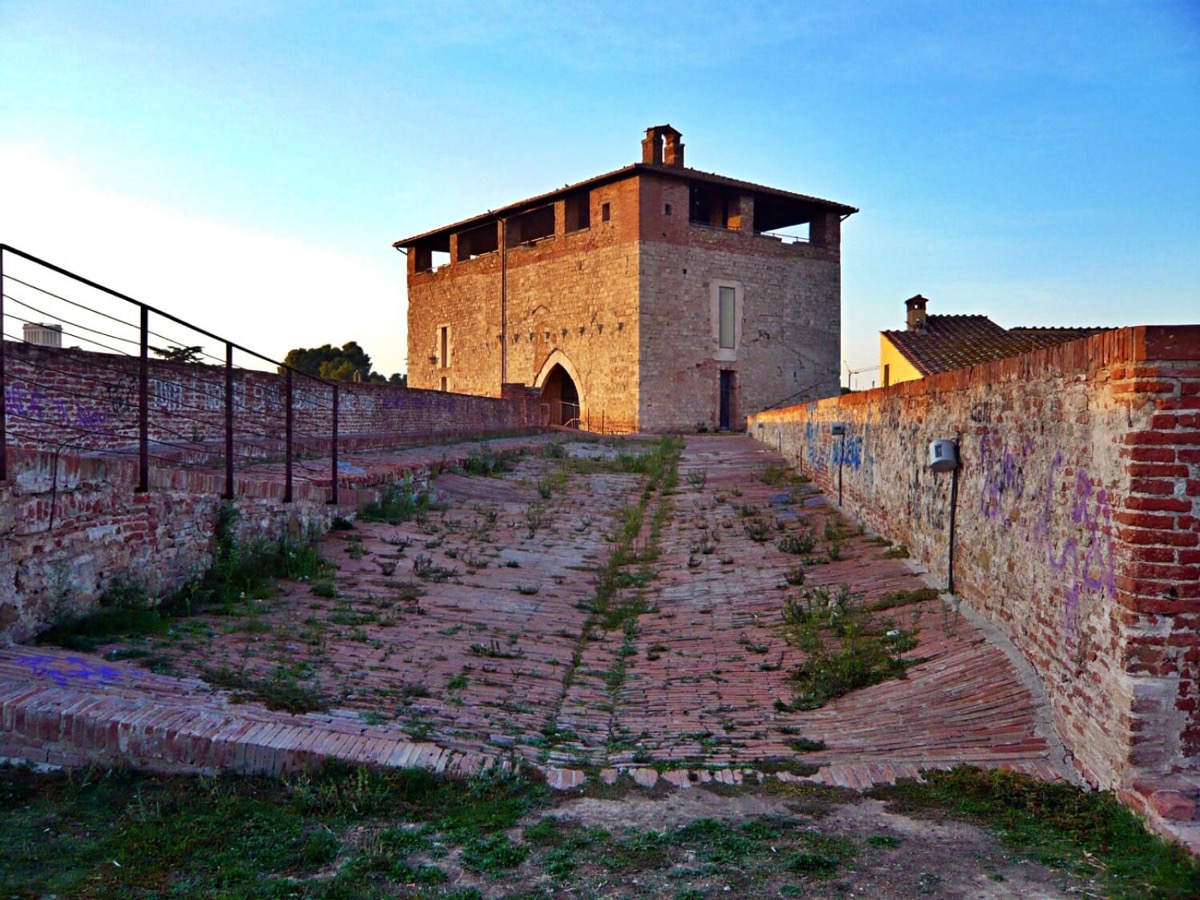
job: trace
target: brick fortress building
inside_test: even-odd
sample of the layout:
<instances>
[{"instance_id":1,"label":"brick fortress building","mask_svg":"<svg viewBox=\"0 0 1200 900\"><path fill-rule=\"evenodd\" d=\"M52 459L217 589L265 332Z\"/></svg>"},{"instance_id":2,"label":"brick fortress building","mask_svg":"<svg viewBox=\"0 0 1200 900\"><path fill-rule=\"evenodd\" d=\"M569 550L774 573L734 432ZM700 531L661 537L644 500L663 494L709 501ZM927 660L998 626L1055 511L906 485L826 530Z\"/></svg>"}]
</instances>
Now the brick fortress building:
<instances>
[{"instance_id":1,"label":"brick fortress building","mask_svg":"<svg viewBox=\"0 0 1200 900\"><path fill-rule=\"evenodd\" d=\"M408 386L500 397L506 384L536 385L553 424L581 423L594 429L652 431L742 428L746 414L839 393L840 298L840 225L854 207L686 168L680 132L666 125L647 129L641 162L394 243L408 258Z\"/></svg>"}]
</instances>

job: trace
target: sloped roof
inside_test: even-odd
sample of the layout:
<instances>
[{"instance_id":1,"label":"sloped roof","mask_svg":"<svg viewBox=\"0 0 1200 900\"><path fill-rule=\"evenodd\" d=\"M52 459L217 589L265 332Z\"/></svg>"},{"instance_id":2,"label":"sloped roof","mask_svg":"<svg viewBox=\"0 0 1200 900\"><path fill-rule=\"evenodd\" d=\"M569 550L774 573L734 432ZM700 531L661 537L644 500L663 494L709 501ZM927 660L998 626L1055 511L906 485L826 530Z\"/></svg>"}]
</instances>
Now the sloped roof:
<instances>
[{"instance_id":1,"label":"sloped roof","mask_svg":"<svg viewBox=\"0 0 1200 900\"><path fill-rule=\"evenodd\" d=\"M447 225L392 242L394 247L407 247L425 239L468 229L551 202L565 195L643 173L651 173L671 178L687 180L743 190L781 202L793 204L797 207L833 211L845 217L857 212L857 208L833 201L740 180L691 168L661 164L635 163L619 169L545 193L538 195Z\"/></svg>"},{"instance_id":2,"label":"sloped roof","mask_svg":"<svg viewBox=\"0 0 1200 900\"><path fill-rule=\"evenodd\" d=\"M1069 328L1049 328L1021 327L1007 330L983 315L927 315L918 330L882 331L883 335L925 376L990 362L1092 335L1109 329L1101 327Z\"/></svg>"}]
</instances>

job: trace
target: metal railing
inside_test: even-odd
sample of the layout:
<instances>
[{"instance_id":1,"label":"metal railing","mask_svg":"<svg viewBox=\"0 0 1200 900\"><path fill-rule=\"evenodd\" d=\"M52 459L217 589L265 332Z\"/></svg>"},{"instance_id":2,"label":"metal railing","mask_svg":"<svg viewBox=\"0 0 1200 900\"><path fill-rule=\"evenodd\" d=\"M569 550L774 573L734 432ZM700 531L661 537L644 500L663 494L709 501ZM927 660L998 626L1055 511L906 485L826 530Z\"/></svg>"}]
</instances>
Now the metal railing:
<instances>
[{"instance_id":1,"label":"metal railing","mask_svg":"<svg viewBox=\"0 0 1200 900\"><path fill-rule=\"evenodd\" d=\"M138 492L149 490L151 465L212 470L216 458L224 464L224 499L235 497L235 460L276 460L280 443L285 471L284 502L292 502L297 445L307 440L318 447L329 442L331 503L338 501L338 384L300 371L136 299L8 245L0 243L0 481L7 481L9 445L137 456ZM235 354L274 366L279 374L235 364ZM79 342L69 349L45 345L46 338ZM224 352L218 357L204 351L204 340L215 342ZM298 432L297 411L314 432ZM26 333L44 342L39 345L26 343Z\"/></svg>"}]
</instances>

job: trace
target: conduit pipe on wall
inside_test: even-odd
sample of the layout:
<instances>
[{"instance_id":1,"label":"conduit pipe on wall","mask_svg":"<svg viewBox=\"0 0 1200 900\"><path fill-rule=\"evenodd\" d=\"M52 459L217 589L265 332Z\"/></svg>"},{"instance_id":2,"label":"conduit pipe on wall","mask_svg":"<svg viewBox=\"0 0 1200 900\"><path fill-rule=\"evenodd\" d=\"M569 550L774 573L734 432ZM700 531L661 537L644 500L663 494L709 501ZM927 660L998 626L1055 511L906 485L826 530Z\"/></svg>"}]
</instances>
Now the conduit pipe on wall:
<instances>
[{"instance_id":1,"label":"conduit pipe on wall","mask_svg":"<svg viewBox=\"0 0 1200 900\"><path fill-rule=\"evenodd\" d=\"M833 423L831 426L831 435L839 437L838 454L838 503L839 509L843 504L843 464L845 456L845 434L846 428L844 423Z\"/></svg>"},{"instance_id":2,"label":"conduit pipe on wall","mask_svg":"<svg viewBox=\"0 0 1200 900\"><path fill-rule=\"evenodd\" d=\"M934 472L950 471L952 476L950 506L947 575L947 593L954 594L953 574L955 530L959 461L959 447L957 437L951 440L936 440L931 443L929 449L929 469Z\"/></svg>"},{"instance_id":3,"label":"conduit pipe on wall","mask_svg":"<svg viewBox=\"0 0 1200 900\"><path fill-rule=\"evenodd\" d=\"M501 229L500 242L501 276L501 379L501 392L503 395L503 386L508 382L507 373L507 266L507 216L500 220Z\"/></svg>"}]
</instances>

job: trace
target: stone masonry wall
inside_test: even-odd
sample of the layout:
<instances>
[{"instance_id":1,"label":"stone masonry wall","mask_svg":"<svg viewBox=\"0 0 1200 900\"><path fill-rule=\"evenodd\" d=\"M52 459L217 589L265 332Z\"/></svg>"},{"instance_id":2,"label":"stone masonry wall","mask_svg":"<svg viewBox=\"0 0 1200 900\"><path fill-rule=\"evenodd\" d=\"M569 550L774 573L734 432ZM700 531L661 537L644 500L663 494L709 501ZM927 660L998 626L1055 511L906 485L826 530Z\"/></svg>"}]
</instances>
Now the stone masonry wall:
<instances>
[{"instance_id":1,"label":"stone masonry wall","mask_svg":"<svg viewBox=\"0 0 1200 900\"><path fill-rule=\"evenodd\" d=\"M81 610L117 579L133 576L159 596L176 589L208 567L216 513L224 487L224 369L212 366L151 360L149 368L150 490L138 494L138 360L122 356L5 343L9 480L0 484L0 639L25 640L57 615ZM243 540L302 539L325 527L338 508L329 505L329 477L296 479L291 504L282 503L283 483L278 471L285 426L285 379L275 373L236 371L234 384L239 526ZM508 385L504 400L363 383L340 385L339 444L343 452L367 446L402 446L461 436L514 432L537 424L540 410L531 392ZM329 455L332 422L331 389L296 377L293 396L296 458ZM256 462L271 462L265 478L255 478Z\"/></svg>"},{"instance_id":2,"label":"stone masonry wall","mask_svg":"<svg viewBox=\"0 0 1200 900\"><path fill-rule=\"evenodd\" d=\"M427 273L409 272L409 377L411 386L437 391L445 377L448 390L485 396L499 396L501 383L502 294L507 306L507 369L505 382L532 385L555 362L560 362L576 382L582 407L581 416L620 430L637 429L637 197L635 180L597 187L591 191L589 228L564 234L562 200L556 204L557 236L533 244L500 250ZM441 360L439 328L450 327L449 365ZM609 204L610 220L602 219L602 205Z\"/></svg>"},{"instance_id":3,"label":"stone masonry wall","mask_svg":"<svg viewBox=\"0 0 1200 900\"><path fill-rule=\"evenodd\" d=\"M806 244L790 244L762 235L689 225L687 183L665 180L646 180L641 257L641 420L644 431L717 429L719 409L719 371L734 372L734 392L731 427L739 430L746 415L776 405L836 395L839 389L840 299L840 252ZM719 354L713 282L737 286L740 299L740 338L734 353Z\"/></svg>"},{"instance_id":4,"label":"stone masonry wall","mask_svg":"<svg viewBox=\"0 0 1200 900\"><path fill-rule=\"evenodd\" d=\"M1134 805L1169 818L1193 818L1200 770L1200 403L1200 326L1127 328L984 366L753 416L750 433L783 452L836 498L868 527L902 544L944 584L947 573L951 475L928 470L930 441L957 438L962 464L958 477L954 570L954 591L1005 631L1039 673L1051 701L1057 728L1083 777L1097 786L1120 789ZM844 439L830 432L834 422L845 423Z\"/></svg>"},{"instance_id":5,"label":"stone masonry wall","mask_svg":"<svg viewBox=\"0 0 1200 900\"><path fill-rule=\"evenodd\" d=\"M733 372L732 423L739 423L746 413L782 403L838 393L840 317L840 255L837 217L829 214L815 223L813 243L790 243L754 232L749 214L739 218L739 231L691 224L688 181L645 172L590 189L590 226L569 234L565 229L565 200L555 200L555 234L526 246L502 249L426 272L416 271L416 253L411 254L409 276L409 379L414 387L449 390L497 396L501 381L536 385L554 363L560 361L579 389L582 421L611 430L687 431L718 426L720 371ZM713 290L718 282L738 285L741 338L734 354L717 352ZM502 310L507 307L507 371L501 374ZM449 354L442 354L441 328L450 329ZM503 227L497 222L497 241L502 245Z\"/></svg>"},{"instance_id":6,"label":"stone masonry wall","mask_svg":"<svg viewBox=\"0 0 1200 900\"><path fill-rule=\"evenodd\" d=\"M10 477L0 487L0 640L25 641L58 616L82 612L110 585L125 578L144 584L153 598L170 592L203 573L209 564L222 482L206 473L152 468L150 491L137 494L137 460L62 455L18 449L9 451ZM237 498L238 534L242 541L275 541L286 535L299 542L324 530L338 508L327 503L327 490L306 483L296 484L293 503L283 505L278 490Z\"/></svg>"}]
</instances>

